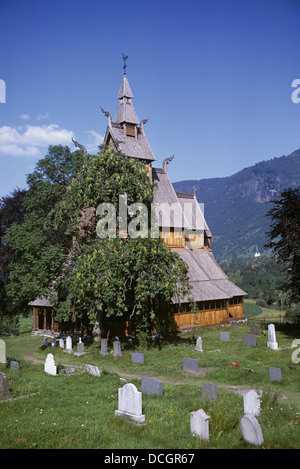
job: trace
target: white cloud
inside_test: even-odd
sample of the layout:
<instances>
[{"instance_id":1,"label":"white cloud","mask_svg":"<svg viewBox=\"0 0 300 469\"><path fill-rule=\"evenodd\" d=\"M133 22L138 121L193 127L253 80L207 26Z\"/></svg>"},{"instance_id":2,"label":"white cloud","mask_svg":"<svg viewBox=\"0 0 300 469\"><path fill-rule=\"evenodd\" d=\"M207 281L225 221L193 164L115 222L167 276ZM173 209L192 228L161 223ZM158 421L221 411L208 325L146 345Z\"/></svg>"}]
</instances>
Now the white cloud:
<instances>
[{"instance_id":1,"label":"white cloud","mask_svg":"<svg viewBox=\"0 0 300 469\"><path fill-rule=\"evenodd\" d=\"M37 119L38 120L45 119L49 118L49 114L47 113L43 113L45 114L38 114Z\"/></svg>"},{"instance_id":2,"label":"white cloud","mask_svg":"<svg viewBox=\"0 0 300 469\"><path fill-rule=\"evenodd\" d=\"M88 153L93 154L98 153L99 149L98 148L99 145L103 143L104 137L100 135L100 134L93 130L86 131L87 135L88 133L88 141L86 145L85 146L87 150Z\"/></svg>"},{"instance_id":3,"label":"white cloud","mask_svg":"<svg viewBox=\"0 0 300 469\"><path fill-rule=\"evenodd\" d=\"M18 117L24 120L26 120L30 119L30 116L28 114L23 114Z\"/></svg>"},{"instance_id":4,"label":"white cloud","mask_svg":"<svg viewBox=\"0 0 300 469\"><path fill-rule=\"evenodd\" d=\"M50 145L71 145L74 135L73 132L66 129L60 129L58 125L54 124L37 126L26 125L18 128L7 126L0 127L0 155L4 155L20 157L33 157L37 158L43 156L47 147Z\"/></svg>"}]
</instances>

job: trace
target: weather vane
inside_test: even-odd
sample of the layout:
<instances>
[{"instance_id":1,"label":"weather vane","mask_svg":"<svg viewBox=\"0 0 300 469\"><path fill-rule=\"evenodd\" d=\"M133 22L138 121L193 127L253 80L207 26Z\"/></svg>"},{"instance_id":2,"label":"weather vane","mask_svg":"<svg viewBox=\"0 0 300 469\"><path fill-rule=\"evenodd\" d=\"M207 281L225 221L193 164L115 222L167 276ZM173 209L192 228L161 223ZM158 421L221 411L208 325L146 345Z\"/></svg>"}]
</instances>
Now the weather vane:
<instances>
[{"instance_id":1,"label":"weather vane","mask_svg":"<svg viewBox=\"0 0 300 469\"><path fill-rule=\"evenodd\" d=\"M126 67L127 69L126 61L128 58L128 56L123 53L123 57L124 65L123 67L124 71L124 75L126 75Z\"/></svg>"}]
</instances>

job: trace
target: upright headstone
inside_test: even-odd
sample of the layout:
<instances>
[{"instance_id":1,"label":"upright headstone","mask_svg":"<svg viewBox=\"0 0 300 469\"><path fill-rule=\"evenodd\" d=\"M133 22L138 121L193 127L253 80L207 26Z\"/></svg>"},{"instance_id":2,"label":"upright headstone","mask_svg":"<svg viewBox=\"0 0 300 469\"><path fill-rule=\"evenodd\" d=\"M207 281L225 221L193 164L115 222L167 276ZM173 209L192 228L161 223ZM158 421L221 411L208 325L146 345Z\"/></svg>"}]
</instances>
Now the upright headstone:
<instances>
[{"instance_id":1,"label":"upright headstone","mask_svg":"<svg viewBox=\"0 0 300 469\"><path fill-rule=\"evenodd\" d=\"M202 341L201 337L198 337L196 344L195 352L196 351L203 352Z\"/></svg>"},{"instance_id":2,"label":"upright headstone","mask_svg":"<svg viewBox=\"0 0 300 469\"><path fill-rule=\"evenodd\" d=\"M107 339L101 339L101 342L100 355L103 355L104 356L108 354L107 345Z\"/></svg>"},{"instance_id":3,"label":"upright headstone","mask_svg":"<svg viewBox=\"0 0 300 469\"><path fill-rule=\"evenodd\" d=\"M282 377L281 368L277 367L270 367L269 370L269 377L271 381L281 381L282 379Z\"/></svg>"},{"instance_id":4,"label":"upright headstone","mask_svg":"<svg viewBox=\"0 0 300 469\"><path fill-rule=\"evenodd\" d=\"M255 324L251 324L250 331L251 334L255 334L257 336L261 336L260 326L258 324L254 323Z\"/></svg>"},{"instance_id":5,"label":"upright headstone","mask_svg":"<svg viewBox=\"0 0 300 469\"><path fill-rule=\"evenodd\" d=\"M54 376L57 375L57 368L55 365L53 354L49 353L46 358L46 360L44 366L44 370L47 374L54 375Z\"/></svg>"},{"instance_id":6,"label":"upright headstone","mask_svg":"<svg viewBox=\"0 0 300 469\"><path fill-rule=\"evenodd\" d=\"M143 377L141 382L141 386L142 392L147 394L154 395L163 395L163 388L162 381L156 378L150 377Z\"/></svg>"},{"instance_id":7,"label":"upright headstone","mask_svg":"<svg viewBox=\"0 0 300 469\"><path fill-rule=\"evenodd\" d=\"M189 357L184 357L183 360L183 370L186 371L194 373L199 373L198 363L198 359L188 358Z\"/></svg>"},{"instance_id":8,"label":"upright headstone","mask_svg":"<svg viewBox=\"0 0 300 469\"><path fill-rule=\"evenodd\" d=\"M145 364L144 363L144 353L136 352L132 352L131 356L132 362L133 363Z\"/></svg>"},{"instance_id":9,"label":"upright headstone","mask_svg":"<svg viewBox=\"0 0 300 469\"><path fill-rule=\"evenodd\" d=\"M243 342L245 345L256 346L256 335L254 334L243 334Z\"/></svg>"},{"instance_id":10,"label":"upright headstone","mask_svg":"<svg viewBox=\"0 0 300 469\"><path fill-rule=\"evenodd\" d=\"M243 395L244 405L244 413L247 414L251 414L255 416L256 417L260 416L260 397L255 390L250 390Z\"/></svg>"},{"instance_id":11,"label":"upright headstone","mask_svg":"<svg viewBox=\"0 0 300 469\"><path fill-rule=\"evenodd\" d=\"M6 344L4 340L0 339L0 367L1 365L4 369L5 368L7 364L6 351Z\"/></svg>"},{"instance_id":12,"label":"upright headstone","mask_svg":"<svg viewBox=\"0 0 300 469\"><path fill-rule=\"evenodd\" d=\"M8 379L6 374L2 372L0 372L0 400L4 400L9 399L11 398L11 394L9 390L9 386Z\"/></svg>"},{"instance_id":13,"label":"upright headstone","mask_svg":"<svg viewBox=\"0 0 300 469\"><path fill-rule=\"evenodd\" d=\"M232 327L231 329L232 333L238 333L238 327L237 323L232 323Z\"/></svg>"},{"instance_id":14,"label":"upright headstone","mask_svg":"<svg viewBox=\"0 0 300 469\"><path fill-rule=\"evenodd\" d=\"M72 344L72 340L71 336L67 336L66 341L66 348L64 350L65 353L69 353L69 354L73 353Z\"/></svg>"},{"instance_id":15,"label":"upright headstone","mask_svg":"<svg viewBox=\"0 0 300 469\"><path fill-rule=\"evenodd\" d=\"M64 349L64 341L61 337L59 340L59 344L60 348Z\"/></svg>"},{"instance_id":16,"label":"upright headstone","mask_svg":"<svg viewBox=\"0 0 300 469\"><path fill-rule=\"evenodd\" d=\"M48 347L48 338L45 336L44 335L43 344L45 347Z\"/></svg>"},{"instance_id":17,"label":"upright headstone","mask_svg":"<svg viewBox=\"0 0 300 469\"><path fill-rule=\"evenodd\" d=\"M19 362L15 361L12 360L10 363L10 368L12 371L16 371L19 370Z\"/></svg>"},{"instance_id":18,"label":"upright headstone","mask_svg":"<svg viewBox=\"0 0 300 469\"><path fill-rule=\"evenodd\" d=\"M267 347L268 347L273 350L278 350L278 344L276 340L276 335L275 328L274 324L269 324L268 327L268 338Z\"/></svg>"},{"instance_id":19,"label":"upright headstone","mask_svg":"<svg viewBox=\"0 0 300 469\"><path fill-rule=\"evenodd\" d=\"M113 342L113 356L122 356L121 349L121 342L118 340L117 340Z\"/></svg>"},{"instance_id":20,"label":"upright headstone","mask_svg":"<svg viewBox=\"0 0 300 469\"><path fill-rule=\"evenodd\" d=\"M209 440L209 422L210 416L209 416L205 413L203 409L199 409L199 410L191 412L190 413L190 422L191 432L193 435L198 437L203 440Z\"/></svg>"},{"instance_id":21,"label":"upright headstone","mask_svg":"<svg viewBox=\"0 0 300 469\"><path fill-rule=\"evenodd\" d=\"M240 426L242 434L243 437L245 441L251 444L256 446L260 446L262 445L264 441L261 428L257 420L253 415L248 413L249 414L244 414L244 415L240 420Z\"/></svg>"},{"instance_id":22,"label":"upright headstone","mask_svg":"<svg viewBox=\"0 0 300 469\"><path fill-rule=\"evenodd\" d=\"M57 343L56 338L53 338L51 341L51 343L52 347L56 347Z\"/></svg>"},{"instance_id":23,"label":"upright headstone","mask_svg":"<svg viewBox=\"0 0 300 469\"><path fill-rule=\"evenodd\" d=\"M202 386L202 400L206 400L212 401L217 399L217 388L216 384L209 383L205 382Z\"/></svg>"},{"instance_id":24,"label":"upright headstone","mask_svg":"<svg viewBox=\"0 0 300 469\"><path fill-rule=\"evenodd\" d=\"M230 337L229 332L221 331L220 334L220 340L223 341L229 341L230 339Z\"/></svg>"},{"instance_id":25,"label":"upright headstone","mask_svg":"<svg viewBox=\"0 0 300 469\"><path fill-rule=\"evenodd\" d=\"M116 416L121 416L134 422L141 424L145 423L145 415L142 414L142 393L138 391L134 384L128 383L118 390L118 410L114 411Z\"/></svg>"},{"instance_id":26,"label":"upright headstone","mask_svg":"<svg viewBox=\"0 0 300 469\"><path fill-rule=\"evenodd\" d=\"M81 338L79 338L79 341L77 345L77 350L74 354L74 356L81 356L86 354L86 352L84 350L84 345L81 340Z\"/></svg>"}]
</instances>

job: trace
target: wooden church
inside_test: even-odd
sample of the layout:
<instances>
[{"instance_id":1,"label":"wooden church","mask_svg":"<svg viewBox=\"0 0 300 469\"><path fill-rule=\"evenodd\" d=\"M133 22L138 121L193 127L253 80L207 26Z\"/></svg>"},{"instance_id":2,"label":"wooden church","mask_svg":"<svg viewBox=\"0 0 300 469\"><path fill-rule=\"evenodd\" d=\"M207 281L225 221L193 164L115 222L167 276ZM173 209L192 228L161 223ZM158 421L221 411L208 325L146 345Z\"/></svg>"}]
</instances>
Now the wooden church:
<instances>
[{"instance_id":1,"label":"wooden church","mask_svg":"<svg viewBox=\"0 0 300 469\"><path fill-rule=\"evenodd\" d=\"M189 268L189 276L192 289L192 297L198 311L196 315L190 309L190 303L185 302L183 298L174 298L171 307L173 315L175 328L184 329L200 326L207 326L227 324L232 321L244 319L244 300L245 292L228 280L226 275L218 264L212 252L211 233L195 194L176 193L168 176L167 165L172 161L173 157L165 159L161 168L152 166L156 159L147 139L144 128L147 120L139 120L133 105L133 94L126 75L126 67L118 97L118 108L113 121L108 112L102 110L107 117L107 128L103 144L109 145L117 141L120 149L125 156L141 160L147 167L149 176L155 184L154 193L154 203L158 208L157 213L159 224L159 234L171 250L177 253L185 261ZM37 299L29 304L33 307L34 325L33 330L48 330L54 332L62 331L65 325L55 322L55 313L51 304L45 299ZM170 207L177 209L170 212Z\"/></svg>"}]
</instances>

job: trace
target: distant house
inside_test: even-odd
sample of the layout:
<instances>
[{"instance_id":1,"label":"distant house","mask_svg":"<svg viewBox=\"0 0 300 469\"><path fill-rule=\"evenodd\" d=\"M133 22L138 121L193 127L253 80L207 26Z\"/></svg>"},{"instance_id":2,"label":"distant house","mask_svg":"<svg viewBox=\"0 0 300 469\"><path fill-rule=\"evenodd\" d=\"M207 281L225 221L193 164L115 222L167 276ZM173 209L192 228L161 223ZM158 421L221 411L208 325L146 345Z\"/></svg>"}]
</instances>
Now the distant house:
<instances>
[{"instance_id":1,"label":"distant house","mask_svg":"<svg viewBox=\"0 0 300 469\"><path fill-rule=\"evenodd\" d=\"M197 314L191 311L190 304L186 298L174 298L170 307L173 314L174 326L180 329L211 325L226 324L233 320L239 320L244 319L244 300L245 292L228 280L226 275L218 264L212 252L211 233L195 194L176 193L167 173L167 165L172 161L172 157L164 160L162 168L152 167L156 159L147 139L144 128L147 120L139 120L132 103L133 95L126 74L124 74L118 97L119 103L114 122L108 112L104 111L107 117L107 128L103 144L114 145L117 140L119 148L125 156L141 160L147 167L149 176L155 184L154 195L154 203L156 204L159 227L159 234L171 250L177 253L185 261L189 268L189 276L192 289L192 299L197 308ZM29 304L33 307L34 317L34 329L50 329L54 331L62 330L63 325L55 322L55 314L52 305L44 300L35 300Z\"/></svg>"}]
</instances>

